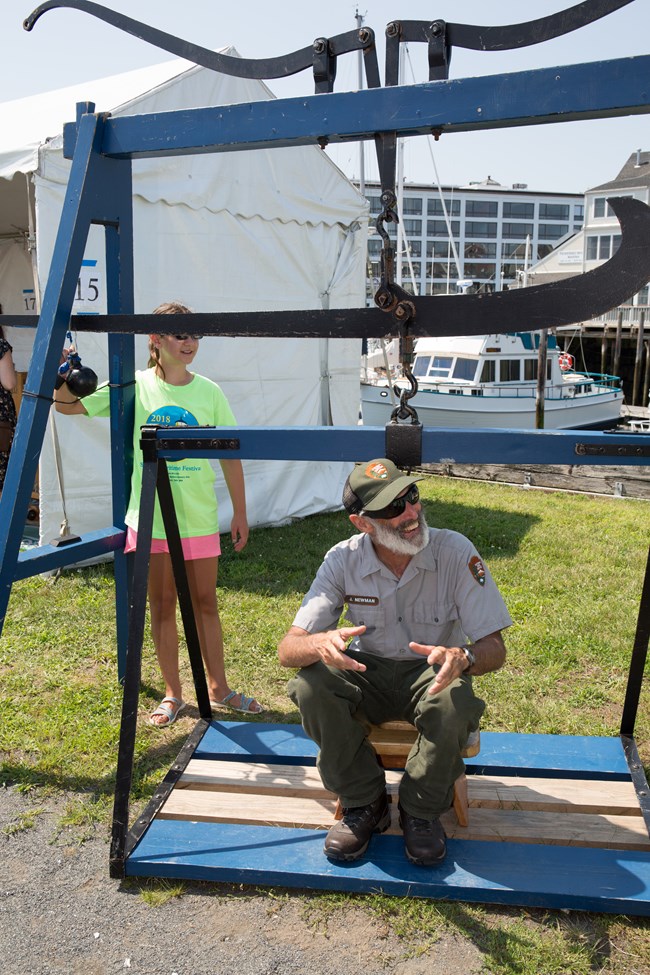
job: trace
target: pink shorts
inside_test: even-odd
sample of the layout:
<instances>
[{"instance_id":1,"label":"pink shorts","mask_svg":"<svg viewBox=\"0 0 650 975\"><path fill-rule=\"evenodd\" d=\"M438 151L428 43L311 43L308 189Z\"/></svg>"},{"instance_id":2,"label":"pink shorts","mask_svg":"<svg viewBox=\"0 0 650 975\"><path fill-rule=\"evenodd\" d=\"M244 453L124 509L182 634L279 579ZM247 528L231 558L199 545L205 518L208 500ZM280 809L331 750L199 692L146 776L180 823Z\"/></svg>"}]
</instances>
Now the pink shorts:
<instances>
[{"instance_id":1,"label":"pink shorts","mask_svg":"<svg viewBox=\"0 0 650 975\"><path fill-rule=\"evenodd\" d=\"M185 561L218 557L221 553L219 532L210 535L185 538L181 539ZM127 525L127 535L124 549L125 553L135 551L137 540L137 532ZM151 554L169 553L169 547L166 539L152 538Z\"/></svg>"}]
</instances>

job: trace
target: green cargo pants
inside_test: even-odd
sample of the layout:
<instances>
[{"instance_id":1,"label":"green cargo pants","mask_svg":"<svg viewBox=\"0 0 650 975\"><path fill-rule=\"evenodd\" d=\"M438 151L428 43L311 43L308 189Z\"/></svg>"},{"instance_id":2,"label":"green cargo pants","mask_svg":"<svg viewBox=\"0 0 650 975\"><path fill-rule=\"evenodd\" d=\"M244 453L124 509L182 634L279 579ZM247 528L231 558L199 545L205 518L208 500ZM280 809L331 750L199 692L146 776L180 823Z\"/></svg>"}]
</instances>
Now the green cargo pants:
<instances>
[{"instance_id":1,"label":"green cargo pants","mask_svg":"<svg viewBox=\"0 0 650 975\"><path fill-rule=\"evenodd\" d=\"M367 723L377 724L388 720L408 720L416 726L419 734L409 754L399 790L399 802L408 814L419 818L432 819L448 809L452 803L454 781L465 770L461 754L470 732L476 729L486 704L473 694L471 678L461 677L435 696L426 694L436 670L421 660L396 660L357 652L354 657L366 665L366 671L339 670L318 662L302 669L288 682L288 694L300 710L304 730L319 745L318 767L324 786L339 797L343 808L367 805L380 796L385 787L385 776L367 736Z\"/></svg>"}]
</instances>

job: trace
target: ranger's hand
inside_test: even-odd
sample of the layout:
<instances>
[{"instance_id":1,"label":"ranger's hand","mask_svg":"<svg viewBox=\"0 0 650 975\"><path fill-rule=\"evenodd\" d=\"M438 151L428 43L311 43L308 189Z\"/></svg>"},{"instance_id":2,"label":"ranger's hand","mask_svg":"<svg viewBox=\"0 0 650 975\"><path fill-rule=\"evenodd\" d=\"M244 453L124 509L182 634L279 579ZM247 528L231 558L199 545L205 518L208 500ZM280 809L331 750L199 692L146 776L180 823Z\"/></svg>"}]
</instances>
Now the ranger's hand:
<instances>
[{"instance_id":1,"label":"ranger's hand","mask_svg":"<svg viewBox=\"0 0 650 975\"><path fill-rule=\"evenodd\" d=\"M468 660L461 647L430 646L412 642L408 645L413 651L427 657L427 662L430 666L439 665L440 669L436 674L428 690L428 694L436 694L445 688L460 676L468 667Z\"/></svg>"},{"instance_id":2,"label":"ranger's hand","mask_svg":"<svg viewBox=\"0 0 650 975\"><path fill-rule=\"evenodd\" d=\"M348 644L351 639L365 632L366 625L354 627L343 627L334 630L313 634L309 637L310 649L317 653L321 660L327 665L343 670L366 671L365 665L345 653Z\"/></svg>"}]
</instances>

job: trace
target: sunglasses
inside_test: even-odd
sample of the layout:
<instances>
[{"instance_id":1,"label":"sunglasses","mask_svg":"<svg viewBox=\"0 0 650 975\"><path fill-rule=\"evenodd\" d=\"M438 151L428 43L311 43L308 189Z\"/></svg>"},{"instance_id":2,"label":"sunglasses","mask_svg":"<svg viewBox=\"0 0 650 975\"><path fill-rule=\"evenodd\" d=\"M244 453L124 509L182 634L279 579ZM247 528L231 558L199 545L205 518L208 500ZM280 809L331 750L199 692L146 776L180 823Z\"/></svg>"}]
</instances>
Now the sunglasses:
<instances>
[{"instance_id":1,"label":"sunglasses","mask_svg":"<svg viewBox=\"0 0 650 975\"><path fill-rule=\"evenodd\" d=\"M203 337L200 335L180 334L176 334L172 336L172 337L179 341L191 340L198 341Z\"/></svg>"},{"instance_id":2,"label":"sunglasses","mask_svg":"<svg viewBox=\"0 0 650 975\"><path fill-rule=\"evenodd\" d=\"M404 512L407 504L414 505L419 502L419 491L417 485L413 485L404 495L398 497L386 507L377 511L370 511L364 510L361 512L363 516L373 519L377 519L388 520L396 517Z\"/></svg>"}]
</instances>

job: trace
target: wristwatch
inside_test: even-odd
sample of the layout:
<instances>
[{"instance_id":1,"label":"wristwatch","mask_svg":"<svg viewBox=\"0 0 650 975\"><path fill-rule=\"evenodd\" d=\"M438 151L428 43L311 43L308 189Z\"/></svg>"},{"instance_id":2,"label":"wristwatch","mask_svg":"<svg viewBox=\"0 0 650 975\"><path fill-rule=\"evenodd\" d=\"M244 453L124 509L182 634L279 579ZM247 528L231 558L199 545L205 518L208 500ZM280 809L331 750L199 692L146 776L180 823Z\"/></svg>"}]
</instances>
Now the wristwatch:
<instances>
[{"instance_id":1,"label":"wristwatch","mask_svg":"<svg viewBox=\"0 0 650 975\"><path fill-rule=\"evenodd\" d=\"M475 655L469 647L464 645L459 648L463 650L468 662L468 667L465 669L467 670L471 669L475 664L476 660Z\"/></svg>"}]
</instances>

